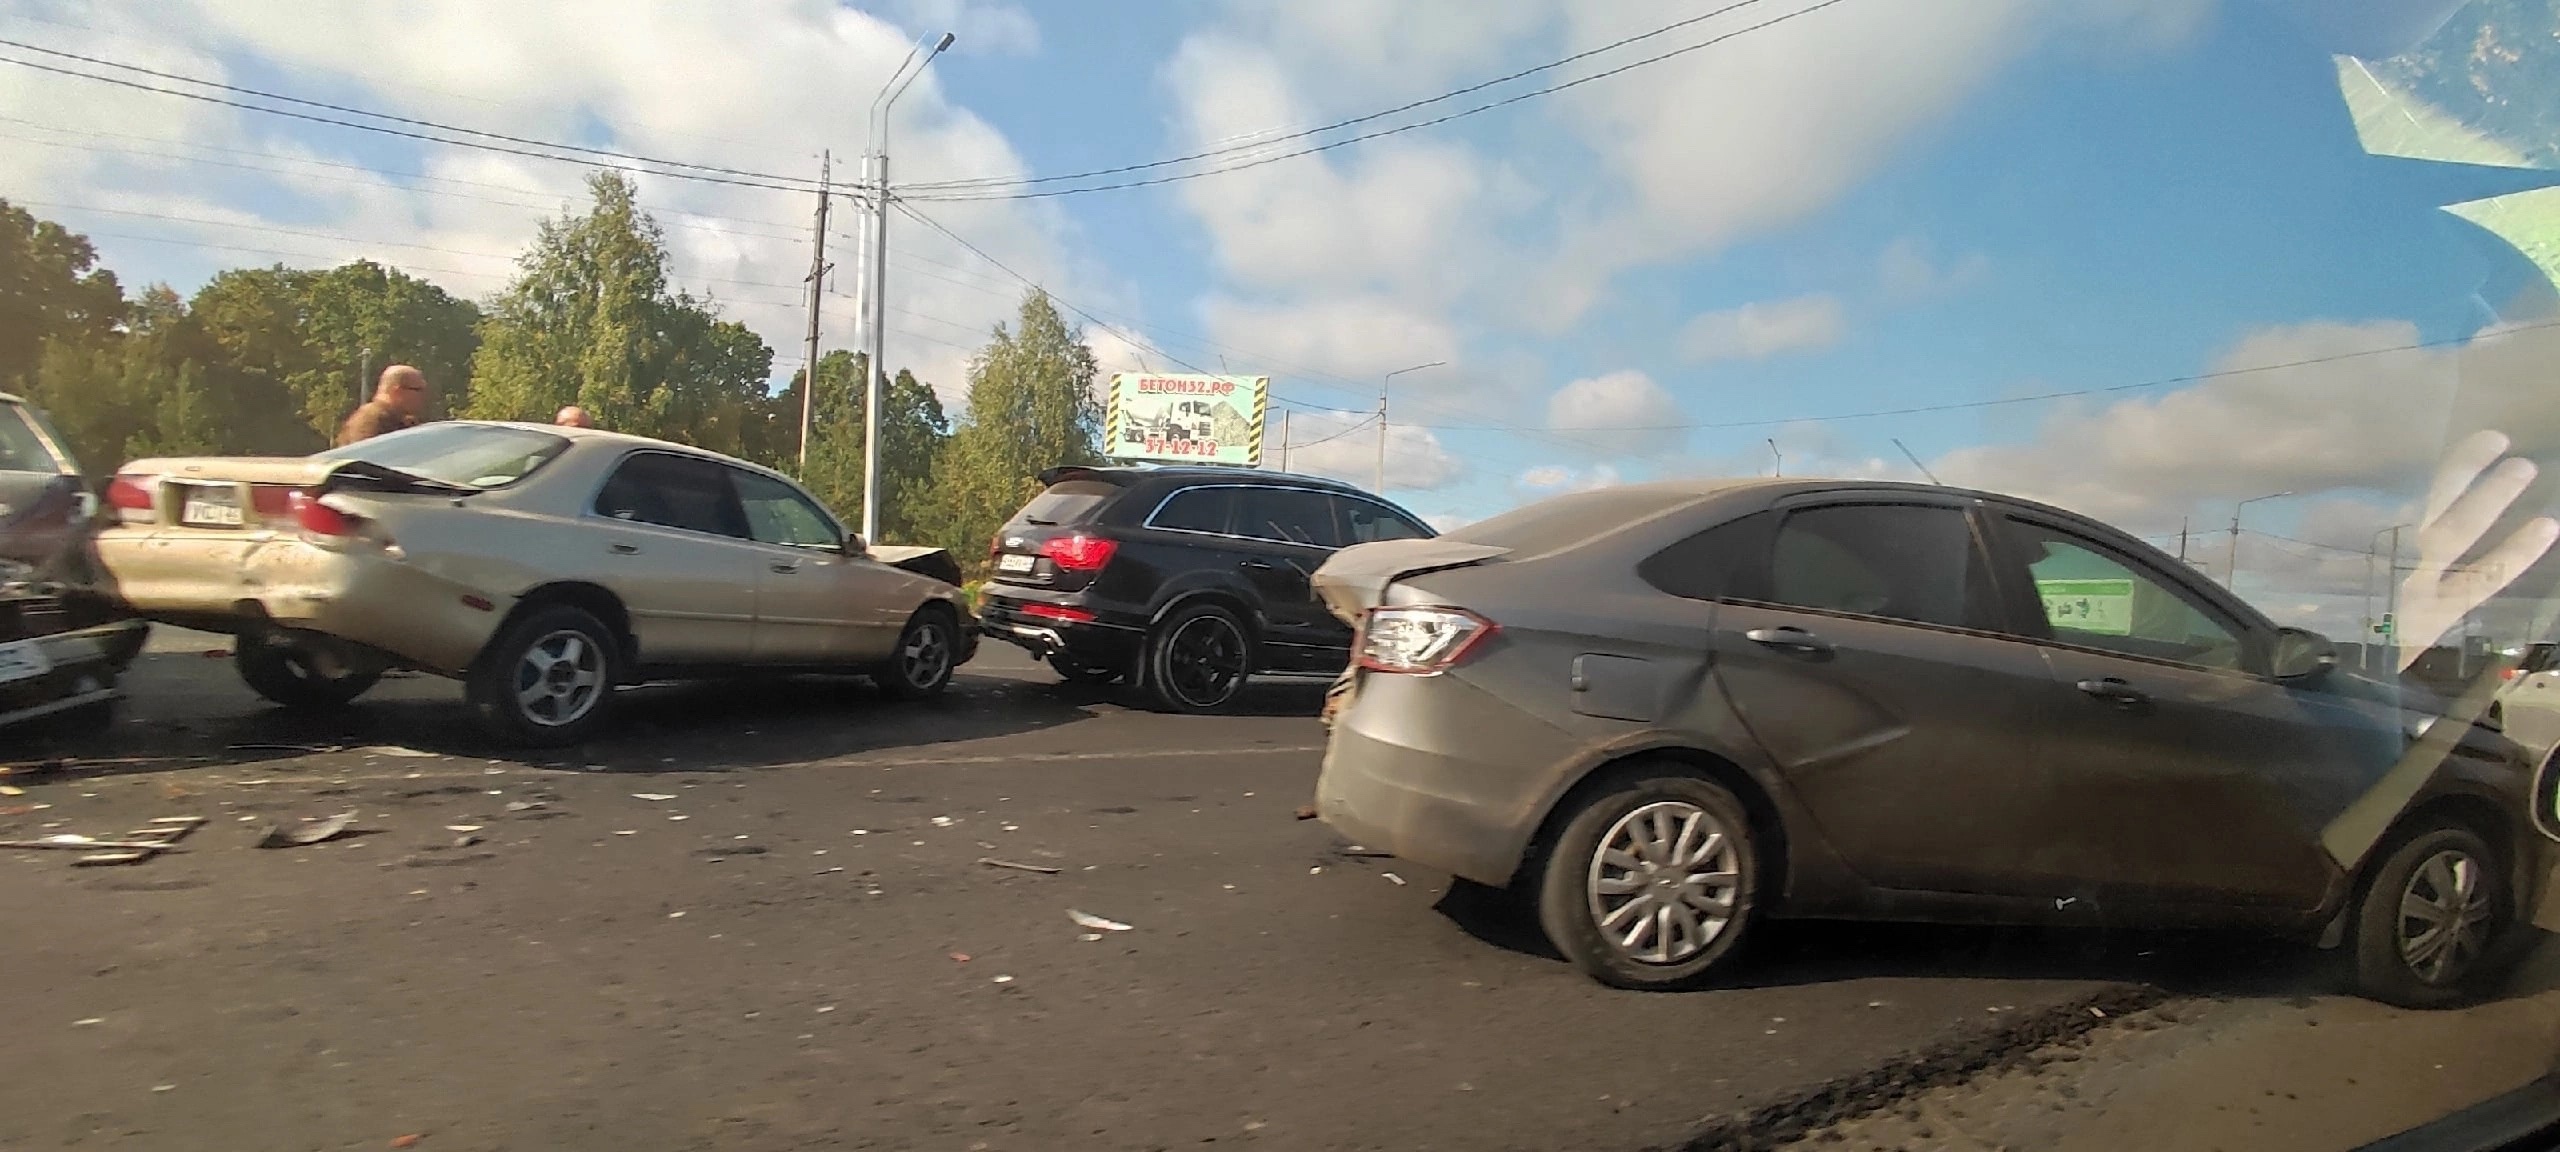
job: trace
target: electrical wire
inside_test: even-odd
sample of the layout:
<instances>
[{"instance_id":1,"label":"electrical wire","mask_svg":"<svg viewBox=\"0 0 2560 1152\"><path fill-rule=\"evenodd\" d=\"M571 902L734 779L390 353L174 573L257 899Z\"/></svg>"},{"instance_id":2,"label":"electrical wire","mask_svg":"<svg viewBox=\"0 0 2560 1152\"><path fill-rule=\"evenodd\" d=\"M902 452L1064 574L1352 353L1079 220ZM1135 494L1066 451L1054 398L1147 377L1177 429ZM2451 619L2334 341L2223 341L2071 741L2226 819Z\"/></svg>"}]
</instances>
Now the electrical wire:
<instances>
[{"instance_id":1,"label":"electrical wire","mask_svg":"<svg viewBox=\"0 0 2560 1152\"><path fill-rule=\"evenodd\" d=\"M619 161L775 182L803 184L808 191L816 190L816 182L794 177L684 161L667 160L629 153L504 134L271 92L0 38L3 47L246 96L530 147L580 153Z\"/></svg>"},{"instance_id":2,"label":"electrical wire","mask_svg":"<svg viewBox=\"0 0 2560 1152\"><path fill-rule=\"evenodd\" d=\"M1155 161L1045 177L982 178L924 182L895 186L903 191L977 189L1045 184L1123 174L1257 150L1405 113L1566 66L1718 17L1764 0L1737 0L1706 12L1556 60L1401 105L1276 136L1252 132L1250 141Z\"/></svg>"},{"instance_id":3,"label":"electrical wire","mask_svg":"<svg viewBox=\"0 0 2560 1152\"><path fill-rule=\"evenodd\" d=\"M1820 0L1814 4L1709 39L1603 71L1421 121L1196 172L1072 188L1034 191L972 193L966 190L942 194L921 191L910 198L924 202L951 202L1036 199L1164 185L1250 169L1447 123L1547 95L1551 95L1700 50L1831 8L1848 0Z\"/></svg>"}]
</instances>

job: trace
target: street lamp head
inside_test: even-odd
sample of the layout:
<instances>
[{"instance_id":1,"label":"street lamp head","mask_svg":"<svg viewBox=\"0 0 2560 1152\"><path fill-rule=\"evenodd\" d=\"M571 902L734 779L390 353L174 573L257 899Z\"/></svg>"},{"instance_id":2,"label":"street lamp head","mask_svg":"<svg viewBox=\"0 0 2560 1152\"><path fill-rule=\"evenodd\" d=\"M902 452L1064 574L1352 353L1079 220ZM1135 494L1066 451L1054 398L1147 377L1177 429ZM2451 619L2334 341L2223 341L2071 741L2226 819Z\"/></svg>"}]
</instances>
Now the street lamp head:
<instances>
[{"instance_id":1,"label":"street lamp head","mask_svg":"<svg viewBox=\"0 0 2560 1152\"><path fill-rule=\"evenodd\" d=\"M956 39L956 34L949 32L945 32L934 47L933 53L937 55L951 47Z\"/></svg>"}]
</instances>

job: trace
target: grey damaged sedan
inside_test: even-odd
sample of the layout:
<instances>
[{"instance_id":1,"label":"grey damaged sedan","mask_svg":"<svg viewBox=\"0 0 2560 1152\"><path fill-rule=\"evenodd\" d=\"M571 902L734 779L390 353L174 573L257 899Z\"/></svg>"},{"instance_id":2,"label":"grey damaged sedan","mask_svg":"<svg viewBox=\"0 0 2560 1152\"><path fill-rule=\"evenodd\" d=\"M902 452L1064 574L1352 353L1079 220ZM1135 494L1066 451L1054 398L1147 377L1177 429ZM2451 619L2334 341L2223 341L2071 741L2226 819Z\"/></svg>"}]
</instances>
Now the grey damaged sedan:
<instances>
[{"instance_id":1,"label":"grey damaged sedan","mask_svg":"<svg viewBox=\"0 0 2560 1152\"><path fill-rule=\"evenodd\" d=\"M1316 799L1320 817L1355 840L1522 897L1559 951L1604 983L1653 990L1707 981L1764 918L2272 929L2351 949L2361 991L2413 1007L2457 1004L2491 985L2526 946L2553 852L2525 814L2532 761L2487 721L2438 724L2388 686L2348 674L2320 636L2279 626L2185 566L2120 531L2061 510L1977 491L1865 482L1768 480L1637 485L1557 498L1435 538L1347 548L1313 577L1330 609L1359 629L1355 663L1327 702L1333 728ZM2434 756L2378 838L2341 863L2323 833L2395 792L2395 764Z\"/></svg>"}]
</instances>

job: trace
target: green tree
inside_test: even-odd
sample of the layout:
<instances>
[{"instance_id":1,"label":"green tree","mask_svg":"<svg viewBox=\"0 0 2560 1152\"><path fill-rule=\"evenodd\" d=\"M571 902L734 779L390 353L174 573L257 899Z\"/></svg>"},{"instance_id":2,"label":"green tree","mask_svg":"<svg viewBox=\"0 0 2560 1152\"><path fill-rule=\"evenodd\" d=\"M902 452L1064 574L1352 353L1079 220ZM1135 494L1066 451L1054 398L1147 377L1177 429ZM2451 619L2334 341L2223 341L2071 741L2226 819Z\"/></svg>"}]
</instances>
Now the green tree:
<instances>
[{"instance_id":1,"label":"green tree","mask_svg":"<svg viewBox=\"0 0 2560 1152\"><path fill-rule=\"evenodd\" d=\"M441 411L461 408L477 340L478 307L424 281L364 260L334 268L315 271L279 267L223 271L195 295L191 311L227 366L243 375L229 390L239 393L248 425L234 430L238 438L280 451L309 451L325 445L349 411L372 392L370 375L392 362L418 366L436 388Z\"/></svg>"},{"instance_id":2,"label":"green tree","mask_svg":"<svg viewBox=\"0 0 2560 1152\"><path fill-rule=\"evenodd\" d=\"M96 267L96 251L87 238L0 199L0 390L25 391L50 339L93 340L106 338L124 320L125 297L113 273Z\"/></svg>"},{"instance_id":3,"label":"green tree","mask_svg":"<svg viewBox=\"0 0 2560 1152\"><path fill-rule=\"evenodd\" d=\"M492 303L473 364L469 415L486 418L547 420L561 405L579 404L604 427L688 443L741 456L770 455L776 444L774 400L766 390L773 353L748 328L719 318L715 302L669 290L663 230L637 205L635 183L619 173L602 173L589 180L590 210L544 223L533 246L519 259L520 276Z\"/></svg>"},{"instance_id":4,"label":"green tree","mask_svg":"<svg viewBox=\"0 0 2560 1152\"><path fill-rule=\"evenodd\" d=\"M1092 392L1097 363L1080 330L1068 327L1047 295L1035 289L1023 299L1013 331L1001 325L970 365L967 410L933 470L923 524L931 542L969 558L979 556L987 539L1037 490L1036 474L1053 466L1098 463L1102 409Z\"/></svg>"},{"instance_id":5,"label":"green tree","mask_svg":"<svg viewBox=\"0 0 2560 1152\"><path fill-rule=\"evenodd\" d=\"M933 389L902 368L883 393L881 472L883 503L879 532L886 543L916 542L927 534L923 522L936 460L950 434L949 422ZM799 473L804 484L850 525L860 523L863 476L865 387L868 359L862 353L837 350L821 356L818 369L819 389L808 463ZM786 446L773 463L788 470L796 463L800 394L808 374L795 372L788 387L775 399Z\"/></svg>"}]
</instances>

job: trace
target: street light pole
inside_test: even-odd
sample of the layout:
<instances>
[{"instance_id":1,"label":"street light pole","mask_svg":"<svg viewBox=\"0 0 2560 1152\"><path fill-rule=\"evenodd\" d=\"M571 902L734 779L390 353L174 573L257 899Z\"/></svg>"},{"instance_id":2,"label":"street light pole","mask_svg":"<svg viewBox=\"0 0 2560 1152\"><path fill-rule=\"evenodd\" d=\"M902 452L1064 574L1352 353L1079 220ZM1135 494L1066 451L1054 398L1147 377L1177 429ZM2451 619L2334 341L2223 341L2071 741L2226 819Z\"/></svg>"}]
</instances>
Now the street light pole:
<instances>
[{"instance_id":1,"label":"street light pole","mask_svg":"<svg viewBox=\"0 0 2560 1152\"><path fill-rule=\"evenodd\" d=\"M2235 504L2229 531L2229 545L2225 580L2226 588L2236 590L2236 574L2242 510L2250 503L2293 496L2289 490L2242 500Z\"/></svg>"},{"instance_id":2,"label":"street light pole","mask_svg":"<svg viewBox=\"0 0 2560 1152\"><path fill-rule=\"evenodd\" d=\"M865 399L864 471L861 534L866 543L877 541L880 502L879 461L882 398L886 389L885 356L885 302L886 226L892 203L889 185L888 142L889 115L894 103L934 59L953 44L955 35L946 31L927 53L921 40L875 98L868 125L872 144L865 157L865 178L872 196L873 210L867 256L870 262L867 307L869 357Z\"/></svg>"},{"instance_id":3,"label":"street light pole","mask_svg":"<svg viewBox=\"0 0 2560 1152\"><path fill-rule=\"evenodd\" d=\"M1430 362L1388 372L1382 379L1378 413L1378 429L1374 493L1383 495L1386 488L1384 478L1388 437L1389 383L1395 376L1434 367L1445 366L1445 362Z\"/></svg>"}]
</instances>

